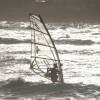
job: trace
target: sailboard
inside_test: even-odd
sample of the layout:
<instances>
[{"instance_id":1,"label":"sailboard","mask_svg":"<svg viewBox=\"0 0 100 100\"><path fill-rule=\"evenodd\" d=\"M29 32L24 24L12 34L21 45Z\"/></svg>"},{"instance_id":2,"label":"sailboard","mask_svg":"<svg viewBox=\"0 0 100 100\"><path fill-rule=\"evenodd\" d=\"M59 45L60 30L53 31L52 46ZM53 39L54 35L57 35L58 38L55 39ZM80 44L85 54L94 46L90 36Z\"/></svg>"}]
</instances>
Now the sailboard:
<instances>
[{"instance_id":1,"label":"sailboard","mask_svg":"<svg viewBox=\"0 0 100 100\"><path fill-rule=\"evenodd\" d=\"M56 63L59 71L58 76L58 81L59 83L63 83L64 81L63 77L62 68L58 52L57 51L56 47L50 34L41 16L39 15L29 14L30 19L31 35L31 62L30 67L32 71L36 74L40 76L48 79L51 80L50 77L46 77L45 75L47 72L47 68L52 68L54 63Z\"/></svg>"}]
</instances>

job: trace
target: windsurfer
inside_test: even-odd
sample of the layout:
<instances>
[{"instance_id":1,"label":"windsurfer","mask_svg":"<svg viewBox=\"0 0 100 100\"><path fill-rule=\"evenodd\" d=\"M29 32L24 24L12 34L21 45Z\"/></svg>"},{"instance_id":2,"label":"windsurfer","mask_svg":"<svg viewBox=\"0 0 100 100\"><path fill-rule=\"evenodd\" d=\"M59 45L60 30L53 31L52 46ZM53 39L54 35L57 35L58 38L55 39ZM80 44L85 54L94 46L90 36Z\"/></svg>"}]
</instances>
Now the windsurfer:
<instances>
[{"instance_id":1,"label":"windsurfer","mask_svg":"<svg viewBox=\"0 0 100 100\"><path fill-rule=\"evenodd\" d=\"M51 81L53 82L57 82L58 80L58 76L59 70L58 72L57 64L55 63L53 64L53 68L47 68L47 74L44 76L51 77Z\"/></svg>"},{"instance_id":2,"label":"windsurfer","mask_svg":"<svg viewBox=\"0 0 100 100\"><path fill-rule=\"evenodd\" d=\"M30 27L32 31L31 32L31 65L30 67L35 74L46 78L52 81L53 82L63 83L63 77L62 68L60 64L60 60L59 55L53 40L45 24L40 15L37 14L33 15L35 14L31 14L29 15L30 19ZM46 51L48 52L45 52ZM53 64L54 63L56 64Z\"/></svg>"}]
</instances>

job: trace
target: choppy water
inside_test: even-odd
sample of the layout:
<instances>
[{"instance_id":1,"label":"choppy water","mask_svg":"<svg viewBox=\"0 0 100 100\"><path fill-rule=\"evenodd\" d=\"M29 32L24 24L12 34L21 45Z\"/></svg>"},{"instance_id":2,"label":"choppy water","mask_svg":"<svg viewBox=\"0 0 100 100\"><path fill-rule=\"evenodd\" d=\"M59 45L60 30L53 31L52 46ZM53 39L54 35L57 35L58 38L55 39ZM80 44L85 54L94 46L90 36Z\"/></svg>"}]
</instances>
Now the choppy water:
<instances>
[{"instance_id":1,"label":"choppy water","mask_svg":"<svg viewBox=\"0 0 100 100\"><path fill-rule=\"evenodd\" d=\"M58 50L61 60L63 64L63 70L64 74L65 84L62 85L58 84L53 84L51 83L47 80L38 76L34 76L34 73L29 69L30 65L30 53L31 47L30 42L31 36L31 32L29 29L29 23L23 22L12 22L2 21L4 22L0 22L0 100L100 100L100 65L99 67L100 61L100 25L98 24L91 24L75 23L53 24L49 24L47 25L49 30Z\"/></svg>"}]
</instances>

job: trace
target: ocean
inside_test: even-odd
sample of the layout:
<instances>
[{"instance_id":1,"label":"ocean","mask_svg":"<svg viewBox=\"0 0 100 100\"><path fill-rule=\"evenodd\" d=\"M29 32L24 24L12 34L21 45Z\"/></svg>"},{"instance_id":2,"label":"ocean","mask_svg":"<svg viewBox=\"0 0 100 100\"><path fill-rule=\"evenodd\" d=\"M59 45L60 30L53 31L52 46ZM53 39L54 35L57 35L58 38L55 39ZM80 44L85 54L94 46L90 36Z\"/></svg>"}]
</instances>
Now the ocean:
<instances>
[{"instance_id":1,"label":"ocean","mask_svg":"<svg viewBox=\"0 0 100 100\"><path fill-rule=\"evenodd\" d=\"M64 84L54 84L44 78L34 74L30 68L31 44L31 31L29 27L29 23L27 22L2 21L0 23L0 100L100 100L100 24L96 23L47 23L46 25L53 39L57 49L58 50L61 62L63 64Z\"/></svg>"}]
</instances>

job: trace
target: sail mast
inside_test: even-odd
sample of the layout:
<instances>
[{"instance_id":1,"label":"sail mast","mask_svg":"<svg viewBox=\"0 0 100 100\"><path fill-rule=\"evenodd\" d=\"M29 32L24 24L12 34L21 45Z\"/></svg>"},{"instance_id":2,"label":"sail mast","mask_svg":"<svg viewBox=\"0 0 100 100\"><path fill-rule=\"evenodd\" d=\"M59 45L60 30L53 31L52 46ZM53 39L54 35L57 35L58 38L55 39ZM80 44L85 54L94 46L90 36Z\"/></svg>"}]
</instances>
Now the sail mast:
<instances>
[{"instance_id":1,"label":"sail mast","mask_svg":"<svg viewBox=\"0 0 100 100\"><path fill-rule=\"evenodd\" d=\"M62 83L64 83L63 75L61 65L58 53L56 47L54 43L48 30L46 26L45 25L45 24L40 15L38 15L40 19L44 26L44 27L48 34L52 43L54 47L55 52L57 57L58 63L58 67L60 71L59 76L59 81Z\"/></svg>"}]
</instances>

